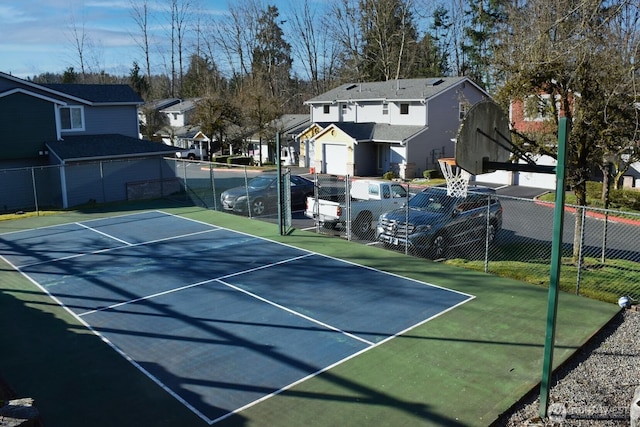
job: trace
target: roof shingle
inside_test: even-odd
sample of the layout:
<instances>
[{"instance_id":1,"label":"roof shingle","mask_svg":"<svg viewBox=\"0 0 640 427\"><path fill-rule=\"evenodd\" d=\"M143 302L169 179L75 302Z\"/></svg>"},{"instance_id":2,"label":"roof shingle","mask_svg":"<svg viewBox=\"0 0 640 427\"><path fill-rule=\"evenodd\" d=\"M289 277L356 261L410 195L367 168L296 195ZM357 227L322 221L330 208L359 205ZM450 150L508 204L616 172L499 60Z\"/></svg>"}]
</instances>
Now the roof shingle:
<instances>
[{"instance_id":1,"label":"roof shingle","mask_svg":"<svg viewBox=\"0 0 640 427\"><path fill-rule=\"evenodd\" d=\"M123 157L134 157L152 155L171 155L176 153L176 147L169 146L161 143L129 137L117 134L107 134L105 135L71 136L66 136L62 141L53 141L46 144L50 151L64 161L80 160Z\"/></svg>"}]
</instances>

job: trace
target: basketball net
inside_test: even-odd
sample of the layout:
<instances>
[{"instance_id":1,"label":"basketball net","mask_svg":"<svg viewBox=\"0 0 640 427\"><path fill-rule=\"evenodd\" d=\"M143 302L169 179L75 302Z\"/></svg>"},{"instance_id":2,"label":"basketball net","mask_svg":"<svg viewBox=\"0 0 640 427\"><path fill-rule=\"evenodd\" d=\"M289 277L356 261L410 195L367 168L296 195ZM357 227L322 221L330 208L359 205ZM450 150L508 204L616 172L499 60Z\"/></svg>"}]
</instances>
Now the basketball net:
<instances>
[{"instance_id":1,"label":"basketball net","mask_svg":"<svg viewBox=\"0 0 640 427\"><path fill-rule=\"evenodd\" d=\"M471 175L470 173L461 168L456 165L455 158L440 158L438 161L443 175L447 183L447 195L453 197L458 197L465 198L467 194L468 185Z\"/></svg>"}]
</instances>

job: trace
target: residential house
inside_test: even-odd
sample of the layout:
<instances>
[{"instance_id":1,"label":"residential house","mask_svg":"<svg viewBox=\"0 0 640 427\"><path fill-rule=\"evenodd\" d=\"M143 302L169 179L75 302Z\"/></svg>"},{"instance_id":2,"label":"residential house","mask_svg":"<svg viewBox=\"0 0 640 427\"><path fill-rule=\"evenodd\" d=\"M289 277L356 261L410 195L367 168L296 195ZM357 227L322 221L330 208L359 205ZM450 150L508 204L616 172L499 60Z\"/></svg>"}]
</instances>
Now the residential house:
<instances>
[{"instance_id":1,"label":"residential house","mask_svg":"<svg viewBox=\"0 0 640 427\"><path fill-rule=\"evenodd\" d=\"M511 100L509 107L509 121L513 129L521 133L532 135L534 138L555 133L556 127L552 95L543 93L543 94L525 96L524 98ZM555 190L556 186L556 176L552 174L529 172L517 172L497 171L491 174L485 174L476 179L491 183L527 186ZM634 162L623 178L623 186L628 188L633 187L640 187L640 162ZM554 166L558 163L555 158L544 155L537 155L532 157L536 164L543 166ZM598 170L594 167L594 173L599 174ZM556 107L560 109L561 105L557 103Z\"/></svg>"},{"instance_id":2,"label":"residential house","mask_svg":"<svg viewBox=\"0 0 640 427\"><path fill-rule=\"evenodd\" d=\"M181 102L179 98L166 98L147 102L145 104L138 107L138 119L141 127L145 127L150 114L160 115L164 120L160 119L164 125L164 122L168 123L168 117L160 111L164 109L172 106ZM141 134L138 136L143 140L143 135Z\"/></svg>"},{"instance_id":3,"label":"residential house","mask_svg":"<svg viewBox=\"0 0 640 427\"><path fill-rule=\"evenodd\" d=\"M174 153L164 145L139 139L138 106L142 104L142 99L127 85L38 84L0 72L0 122L5 136L0 143L0 157L1 167L33 166L54 165L58 174L40 181L39 195L51 193L51 205L66 207L85 202L90 199L100 201L110 190L102 187L95 191L101 195L78 192L71 198L67 189L88 184L96 175L105 174L105 169L94 168L91 172L75 169L76 173L66 169L65 165L107 161L118 159L138 159L137 167L118 171L119 178L124 182L147 178L150 170L157 174L158 168L146 170L142 158L160 158ZM8 191L17 185L15 180L2 186ZM114 191L124 191L122 183L115 183ZM14 201L16 195L5 197Z\"/></svg>"},{"instance_id":4,"label":"residential house","mask_svg":"<svg viewBox=\"0 0 640 427\"><path fill-rule=\"evenodd\" d=\"M407 79L379 82L344 84L305 102L310 108L310 125L297 136L300 141L301 165L310 167L320 172L339 175L380 175L388 171L394 171L404 179L422 175L424 171L438 169L438 158L454 156L455 150L454 142L462 119L472 105L490 97L487 93L467 77L439 77L435 78Z\"/></svg>"},{"instance_id":5,"label":"residential house","mask_svg":"<svg viewBox=\"0 0 640 427\"><path fill-rule=\"evenodd\" d=\"M191 98L172 103L164 108L160 108L159 112L166 117L166 125L155 134L161 138L163 143L183 148L188 148L192 142L192 138L200 131L200 127L194 124L194 119L199 98Z\"/></svg>"}]
</instances>

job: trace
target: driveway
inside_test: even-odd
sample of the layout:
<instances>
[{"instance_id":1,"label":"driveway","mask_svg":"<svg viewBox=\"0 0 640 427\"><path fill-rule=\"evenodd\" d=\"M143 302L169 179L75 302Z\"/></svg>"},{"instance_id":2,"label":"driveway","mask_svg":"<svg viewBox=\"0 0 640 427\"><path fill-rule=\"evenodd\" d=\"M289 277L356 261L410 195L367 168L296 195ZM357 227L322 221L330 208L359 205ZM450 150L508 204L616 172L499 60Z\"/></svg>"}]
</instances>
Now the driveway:
<instances>
[{"instance_id":1,"label":"driveway","mask_svg":"<svg viewBox=\"0 0 640 427\"><path fill-rule=\"evenodd\" d=\"M542 188L529 187L519 186L501 186L499 187L495 187L498 195L520 198L527 199L533 199L537 197L550 191L546 189Z\"/></svg>"}]
</instances>

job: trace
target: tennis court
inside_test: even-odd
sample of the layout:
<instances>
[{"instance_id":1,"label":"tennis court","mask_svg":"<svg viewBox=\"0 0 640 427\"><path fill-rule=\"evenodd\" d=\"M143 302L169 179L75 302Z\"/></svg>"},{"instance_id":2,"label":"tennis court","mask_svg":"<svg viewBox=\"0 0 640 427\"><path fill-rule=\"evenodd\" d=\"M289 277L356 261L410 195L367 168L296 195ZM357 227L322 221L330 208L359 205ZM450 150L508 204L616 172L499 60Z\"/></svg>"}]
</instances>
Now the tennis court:
<instances>
[{"instance_id":1,"label":"tennis court","mask_svg":"<svg viewBox=\"0 0 640 427\"><path fill-rule=\"evenodd\" d=\"M3 259L53 298L143 373L208 424L214 424L354 358L473 299L472 295L237 231L160 211L145 212L101 218L4 233L0 235L0 253Z\"/></svg>"}]
</instances>

